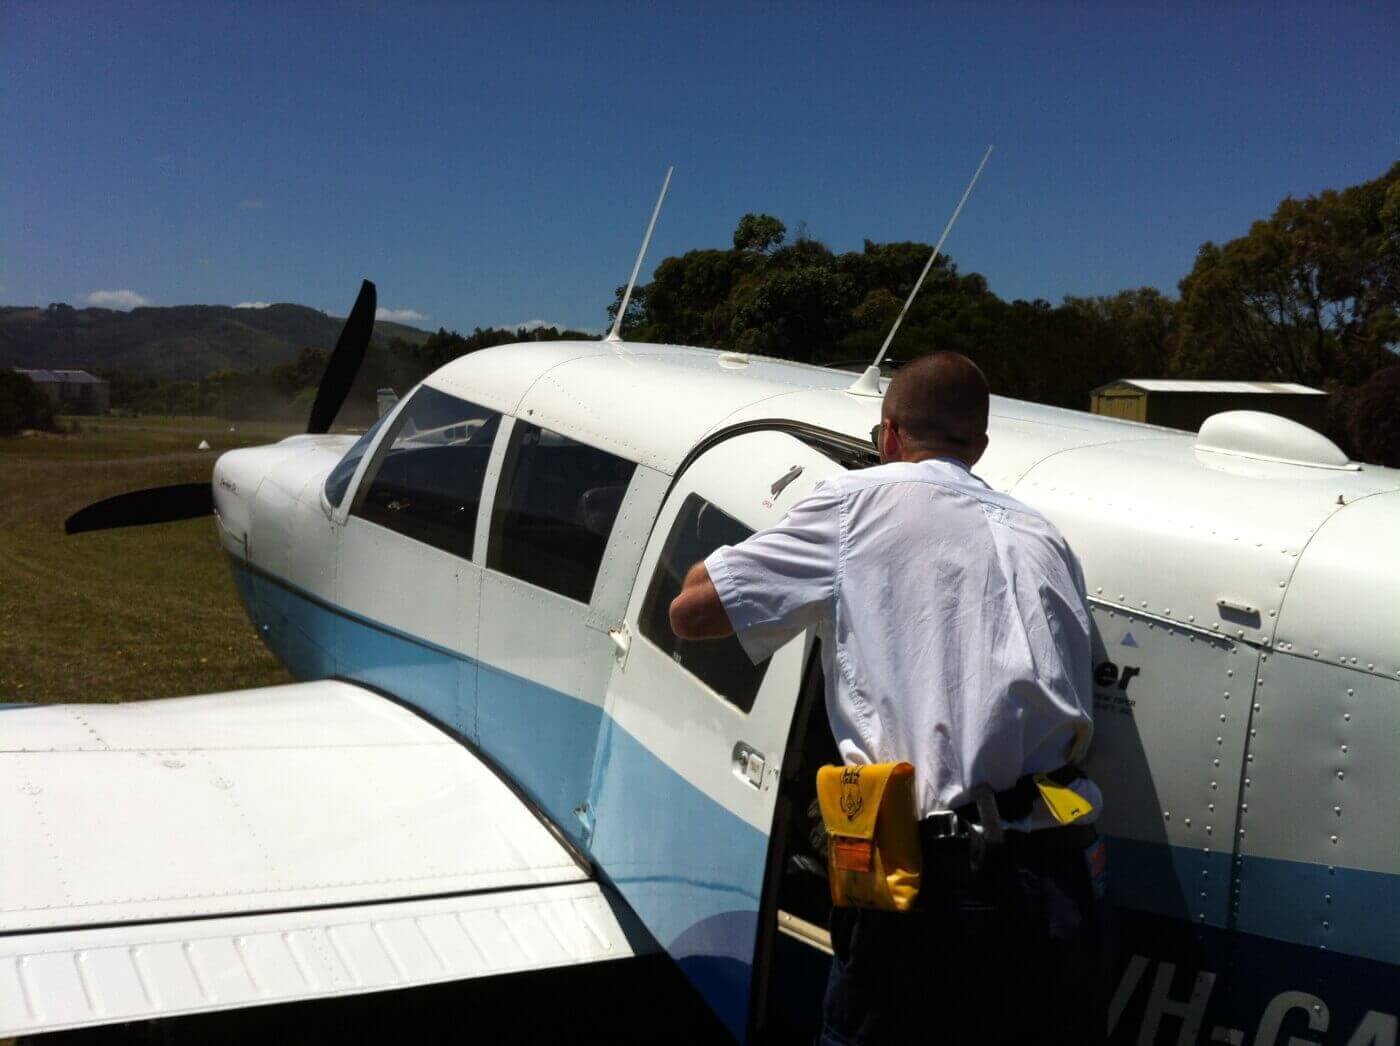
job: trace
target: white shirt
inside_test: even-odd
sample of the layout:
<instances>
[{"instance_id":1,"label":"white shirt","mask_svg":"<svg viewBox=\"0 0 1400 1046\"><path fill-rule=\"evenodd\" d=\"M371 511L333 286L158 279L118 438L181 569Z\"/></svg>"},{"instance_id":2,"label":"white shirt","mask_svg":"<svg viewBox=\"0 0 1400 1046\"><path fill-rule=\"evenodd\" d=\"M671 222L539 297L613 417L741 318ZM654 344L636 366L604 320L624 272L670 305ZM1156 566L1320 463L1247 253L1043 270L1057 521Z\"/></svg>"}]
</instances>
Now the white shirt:
<instances>
[{"instance_id":1,"label":"white shirt","mask_svg":"<svg viewBox=\"0 0 1400 1046\"><path fill-rule=\"evenodd\" d=\"M1012 497L992 490L957 460L940 458L883 465L824 481L776 526L711 554L704 562L742 645L756 663L807 628L818 627L823 649L828 717L842 757L848 765L905 760L916 768L916 796L921 816L969 802L971 788L985 782L998 791L1011 787L1023 774L1051 771L1083 755L1093 730L1090 623L1081 568L1064 539L1048 520ZM1031 821L1007 826L1021 829L1054 824L1038 799ZM1102 797L1087 779L1074 786L1098 810Z\"/></svg>"}]
</instances>

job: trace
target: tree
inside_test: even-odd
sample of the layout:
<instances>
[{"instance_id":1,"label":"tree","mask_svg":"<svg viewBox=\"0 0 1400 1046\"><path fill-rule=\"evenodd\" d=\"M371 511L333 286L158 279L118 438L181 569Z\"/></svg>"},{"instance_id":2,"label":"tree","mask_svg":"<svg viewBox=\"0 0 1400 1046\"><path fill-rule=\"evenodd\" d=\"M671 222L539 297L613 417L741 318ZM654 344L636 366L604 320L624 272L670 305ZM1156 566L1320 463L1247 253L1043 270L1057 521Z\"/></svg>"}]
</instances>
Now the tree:
<instances>
[{"instance_id":1,"label":"tree","mask_svg":"<svg viewBox=\"0 0 1400 1046\"><path fill-rule=\"evenodd\" d=\"M28 376L9 369L0 369L0 436L12 436L25 429L51 429L54 423L53 405L47 396Z\"/></svg>"},{"instance_id":2,"label":"tree","mask_svg":"<svg viewBox=\"0 0 1400 1046\"><path fill-rule=\"evenodd\" d=\"M731 326L732 343L740 350L795 360L808 361L830 356L849 324L849 311L854 301L852 282L829 266L809 265L771 266L746 284L736 295Z\"/></svg>"},{"instance_id":3,"label":"tree","mask_svg":"<svg viewBox=\"0 0 1400 1046\"><path fill-rule=\"evenodd\" d=\"M1324 385L1331 383L1356 384L1393 357L1400 335L1400 163L1379 178L1339 192L1329 190L1302 200L1285 198L1269 219L1253 223L1249 235L1222 245L1203 243L1191 273L1181 282L1181 346L1174 365L1177 372L1192 377L1274 379Z\"/></svg>"},{"instance_id":4,"label":"tree","mask_svg":"<svg viewBox=\"0 0 1400 1046\"><path fill-rule=\"evenodd\" d=\"M1400 365L1394 365L1377 371L1355 394L1348 421L1352 443L1361 459L1368 462L1400 469Z\"/></svg>"},{"instance_id":5,"label":"tree","mask_svg":"<svg viewBox=\"0 0 1400 1046\"><path fill-rule=\"evenodd\" d=\"M620 337L634 333L646 315L647 290L645 286L635 287L629 300L626 314L619 329ZM615 297L607 310L609 331L615 321L627 285L619 285L615 290Z\"/></svg>"},{"instance_id":6,"label":"tree","mask_svg":"<svg viewBox=\"0 0 1400 1046\"><path fill-rule=\"evenodd\" d=\"M1085 355L1103 367L1104 379L1101 384L1119 377L1151 378L1168 374L1178 346L1178 303L1155 288L1144 287L1134 290L1124 290L1114 295L1088 298L1067 297L1063 304L1084 322Z\"/></svg>"},{"instance_id":7,"label":"tree","mask_svg":"<svg viewBox=\"0 0 1400 1046\"><path fill-rule=\"evenodd\" d=\"M786 226L778 219L766 214L747 213L741 218L733 235L733 244L735 250L766 254L770 254L782 244L786 234Z\"/></svg>"}]
</instances>

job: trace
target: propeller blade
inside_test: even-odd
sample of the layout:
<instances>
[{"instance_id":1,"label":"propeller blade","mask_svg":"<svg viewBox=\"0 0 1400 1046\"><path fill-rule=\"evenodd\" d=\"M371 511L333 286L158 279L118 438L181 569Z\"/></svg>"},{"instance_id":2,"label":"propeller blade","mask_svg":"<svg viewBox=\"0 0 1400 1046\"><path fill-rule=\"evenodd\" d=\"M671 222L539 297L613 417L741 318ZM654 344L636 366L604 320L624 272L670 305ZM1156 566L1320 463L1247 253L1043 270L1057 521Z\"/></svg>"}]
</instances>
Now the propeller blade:
<instances>
[{"instance_id":1,"label":"propeller blade","mask_svg":"<svg viewBox=\"0 0 1400 1046\"><path fill-rule=\"evenodd\" d=\"M89 505L67 518L64 525L65 533L69 534L196 518L212 514L214 509L211 483L204 482L181 484L138 490L114 496Z\"/></svg>"},{"instance_id":2,"label":"propeller blade","mask_svg":"<svg viewBox=\"0 0 1400 1046\"><path fill-rule=\"evenodd\" d=\"M342 330L317 390L307 427L307 433L318 434L327 432L348 395L361 365L373 331L377 300L375 284L364 279L355 304Z\"/></svg>"}]
</instances>

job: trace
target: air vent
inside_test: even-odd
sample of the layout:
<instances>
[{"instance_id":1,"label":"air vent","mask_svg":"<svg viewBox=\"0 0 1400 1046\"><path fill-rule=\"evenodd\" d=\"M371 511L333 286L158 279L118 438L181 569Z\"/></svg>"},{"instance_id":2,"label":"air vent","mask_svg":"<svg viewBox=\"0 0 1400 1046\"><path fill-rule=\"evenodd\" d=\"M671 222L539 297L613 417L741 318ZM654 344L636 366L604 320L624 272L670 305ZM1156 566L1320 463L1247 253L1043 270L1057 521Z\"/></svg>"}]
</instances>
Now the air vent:
<instances>
[{"instance_id":1,"label":"air vent","mask_svg":"<svg viewBox=\"0 0 1400 1046\"><path fill-rule=\"evenodd\" d=\"M1329 469L1358 470L1360 466L1350 461L1337 445L1319 433L1301 424L1271 413L1254 411L1230 411L1213 415L1206 420L1199 431L1195 444L1197 450L1240 457Z\"/></svg>"}]
</instances>

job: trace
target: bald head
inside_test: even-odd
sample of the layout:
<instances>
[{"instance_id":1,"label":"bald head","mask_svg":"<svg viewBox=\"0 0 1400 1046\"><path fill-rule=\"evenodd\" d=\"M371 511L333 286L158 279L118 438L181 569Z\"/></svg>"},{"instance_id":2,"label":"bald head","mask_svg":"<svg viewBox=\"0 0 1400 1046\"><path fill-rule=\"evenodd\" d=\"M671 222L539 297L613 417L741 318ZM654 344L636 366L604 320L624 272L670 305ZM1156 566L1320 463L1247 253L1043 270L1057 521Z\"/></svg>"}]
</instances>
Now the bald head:
<instances>
[{"instance_id":1,"label":"bald head","mask_svg":"<svg viewBox=\"0 0 1400 1046\"><path fill-rule=\"evenodd\" d=\"M934 456L954 456L971 466L985 449L989 407L989 387L981 371L970 359L956 352L939 351L915 359L901 367L894 376L883 399L882 416L887 423L886 432L893 428L900 445L899 460L912 460Z\"/></svg>"}]
</instances>

